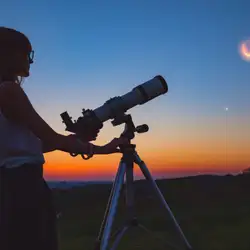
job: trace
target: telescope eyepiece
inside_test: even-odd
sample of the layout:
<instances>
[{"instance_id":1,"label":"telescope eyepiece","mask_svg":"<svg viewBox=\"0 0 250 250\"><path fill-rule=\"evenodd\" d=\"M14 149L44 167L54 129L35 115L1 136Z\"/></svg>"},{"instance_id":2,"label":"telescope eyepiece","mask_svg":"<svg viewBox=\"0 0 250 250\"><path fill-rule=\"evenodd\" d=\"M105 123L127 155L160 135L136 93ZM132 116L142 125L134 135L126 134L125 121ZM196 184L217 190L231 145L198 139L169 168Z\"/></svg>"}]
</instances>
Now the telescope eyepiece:
<instances>
[{"instance_id":1,"label":"telescope eyepiece","mask_svg":"<svg viewBox=\"0 0 250 250\"><path fill-rule=\"evenodd\" d=\"M61 112L61 117L67 128L71 128L73 126L72 117L70 117L68 113L66 111L62 113Z\"/></svg>"}]
</instances>

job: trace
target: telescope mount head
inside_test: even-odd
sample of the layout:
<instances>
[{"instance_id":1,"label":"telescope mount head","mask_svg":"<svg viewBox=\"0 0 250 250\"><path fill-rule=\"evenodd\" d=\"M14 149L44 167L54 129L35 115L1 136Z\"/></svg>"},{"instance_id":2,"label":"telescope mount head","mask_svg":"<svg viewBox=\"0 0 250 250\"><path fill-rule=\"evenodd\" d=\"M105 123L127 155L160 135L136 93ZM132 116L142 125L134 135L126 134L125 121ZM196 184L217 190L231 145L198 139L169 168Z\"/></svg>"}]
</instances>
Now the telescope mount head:
<instances>
[{"instance_id":1,"label":"telescope mount head","mask_svg":"<svg viewBox=\"0 0 250 250\"><path fill-rule=\"evenodd\" d=\"M131 115L129 114L122 113L114 118L111 122L113 126L117 126L123 124L124 122L125 126L124 130L121 135L122 137L126 137L127 139L132 140L135 136L135 132L140 133L144 133L148 131L149 129L148 125L146 124L140 125L136 127L134 124L133 120Z\"/></svg>"}]
</instances>

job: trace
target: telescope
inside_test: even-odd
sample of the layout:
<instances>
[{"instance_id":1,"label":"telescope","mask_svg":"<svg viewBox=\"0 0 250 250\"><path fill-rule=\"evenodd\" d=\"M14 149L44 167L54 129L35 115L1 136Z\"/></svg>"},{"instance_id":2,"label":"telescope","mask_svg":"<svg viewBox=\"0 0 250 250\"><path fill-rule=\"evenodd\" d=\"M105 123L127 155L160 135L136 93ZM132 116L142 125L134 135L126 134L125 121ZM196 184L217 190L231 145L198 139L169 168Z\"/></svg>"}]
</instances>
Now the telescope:
<instances>
[{"instance_id":1,"label":"telescope","mask_svg":"<svg viewBox=\"0 0 250 250\"><path fill-rule=\"evenodd\" d=\"M82 109L82 115L77 120L73 122L67 111L61 113L61 117L63 122L66 126L66 131L72 132L81 137L85 130L89 128L95 128L100 129L103 127L103 123L110 119L114 119L124 114L128 110L138 105L142 105L147 102L155 98L168 92L168 86L166 81L160 74L150 80L139 85L126 94L121 96L112 97L101 106L93 110L87 109L88 110ZM115 126L120 125L115 120L111 123ZM146 129L145 126L140 129Z\"/></svg>"}]
</instances>

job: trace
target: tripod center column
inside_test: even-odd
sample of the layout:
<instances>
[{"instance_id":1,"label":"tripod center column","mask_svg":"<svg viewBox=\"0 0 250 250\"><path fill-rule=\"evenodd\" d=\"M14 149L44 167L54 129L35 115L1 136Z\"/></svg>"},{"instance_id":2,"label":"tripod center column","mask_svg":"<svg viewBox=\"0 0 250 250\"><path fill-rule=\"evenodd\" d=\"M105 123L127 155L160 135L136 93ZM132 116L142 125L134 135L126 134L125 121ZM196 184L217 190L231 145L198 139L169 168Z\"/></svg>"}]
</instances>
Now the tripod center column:
<instances>
[{"instance_id":1,"label":"tripod center column","mask_svg":"<svg viewBox=\"0 0 250 250\"><path fill-rule=\"evenodd\" d=\"M126 166L126 181L125 185L126 195L126 203L128 220L130 221L133 219L134 215L134 172L134 152L135 146L133 145L131 145L131 147L126 148L123 153L123 157L122 160L123 162Z\"/></svg>"}]
</instances>

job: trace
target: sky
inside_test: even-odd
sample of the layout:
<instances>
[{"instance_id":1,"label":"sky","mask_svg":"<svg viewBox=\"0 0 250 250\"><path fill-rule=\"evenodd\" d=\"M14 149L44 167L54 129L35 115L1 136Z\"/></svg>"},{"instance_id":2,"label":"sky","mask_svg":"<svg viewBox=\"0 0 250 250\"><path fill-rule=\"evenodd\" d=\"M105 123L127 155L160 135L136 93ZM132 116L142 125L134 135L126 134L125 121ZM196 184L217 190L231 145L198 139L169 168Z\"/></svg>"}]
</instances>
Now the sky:
<instances>
[{"instance_id":1,"label":"sky","mask_svg":"<svg viewBox=\"0 0 250 250\"><path fill-rule=\"evenodd\" d=\"M146 163L152 175L157 178L166 178L204 173L215 173L219 174L236 173L250 166L250 63L249 59L250 49L250 28L249 1L224 0L210 1L201 0L181 1L135 0L119 1L57 1L7 0L2 3L0 11L0 25L16 29L26 34L31 41L35 52L35 62L31 68L31 76L25 80L23 87L35 109L56 132L67 135L60 114L66 110L75 120L81 115L82 108L94 109L100 106L111 97L122 95L132 90L136 86L151 79L157 75L162 75L168 83L169 92L143 105L136 106L127 112L132 115L136 125L148 124L149 132L137 135L133 141L137 146L137 152ZM80 156L72 157L65 152L56 151L45 154L44 172L47 180L108 180L114 178L121 158L121 154L98 156L94 156L91 160L85 161ZM123 126L115 127L107 120L94 144L103 145L119 135L123 130ZM138 167L134 167L137 178L142 177Z\"/></svg>"}]
</instances>

